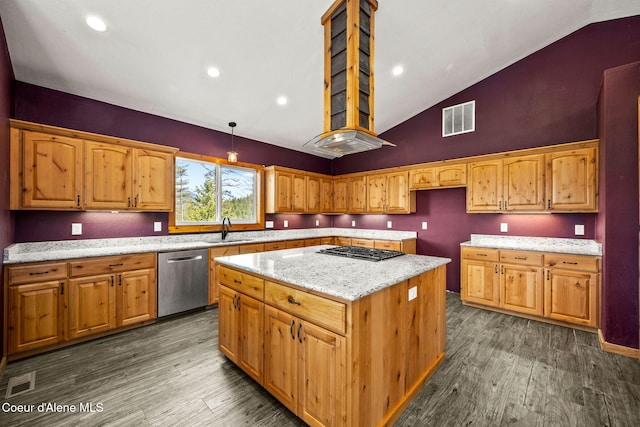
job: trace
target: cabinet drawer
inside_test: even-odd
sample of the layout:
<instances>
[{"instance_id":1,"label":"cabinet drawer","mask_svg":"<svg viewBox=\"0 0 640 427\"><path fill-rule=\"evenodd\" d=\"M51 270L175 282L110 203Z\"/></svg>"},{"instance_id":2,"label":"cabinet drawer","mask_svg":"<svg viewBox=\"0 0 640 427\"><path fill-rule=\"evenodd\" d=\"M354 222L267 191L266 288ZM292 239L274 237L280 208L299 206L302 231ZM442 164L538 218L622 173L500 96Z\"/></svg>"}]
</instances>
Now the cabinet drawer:
<instances>
[{"instance_id":1,"label":"cabinet drawer","mask_svg":"<svg viewBox=\"0 0 640 427\"><path fill-rule=\"evenodd\" d=\"M67 277L67 265L65 261L61 263L50 263L25 266L9 267L9 285L49 281L53 280L64 279Z\"/></svg>"},{"instance_id":2,"label":"cabinet drawer","mask_svg":"<svg viewBox=\"0 0 640 427\"><path fill-rule=\"evenodd\" d=\"M463 259L473 259L489 261L499 261L499 252L497 249L493 249L474 247L462 247L461 253Z\"/></svg>"},{"instance_id":3,"label":"cabinet drawer","mask_svg":"<svg viewBox=\"0 0 640 427\"><path fill-rule=\"evenodd\" d=\"M351 245L356 246L362 247L373 248L374 246L374 240L364 239L360 239L352 238L351 241Z\"/></svg>"},{"instance_id":4,"label":"cabinet drawer","mask_svg":"<svg viewBox=\"0 0 640 427\"><path fill-rule=\"evenodd\" d=\"M600 257L578 255L556 254L544 254L545 266L550 267L556 267L564 269L597 272L599 271L600 261Z\"/></svg>"},{"instance_id":5,"label":"cabinet drawer","mask_svg":"<svg viewBox=\"0 0 640 427\"><path fill-rule=\"evenodd\" d=\"M520 251L504 250L500 250L500 262L504 263L517 264L530 265L543 266L543 254L541 253Z\"/></svg>"},{"instance_id":6,"label":"cabinet drawer","mask_svg":"<svg viewBox=\"0 0 640 427\"><path fill-rule=\"evenodd\" d=\"M352 244L352 240L351 238L343 237L336 237L335 240L335 244L339 246L349 246Z\"/></svg>"},{"instance_id":7,"label":"cabinet drawer","mask_svg":"<svg viewBox=\"0 0 640 427\"><path fill-rule=\"evenodd\" d=\"M305 245L305 241L303 240L290 240L285 242L286 246L287 249L292 248L297 248L304 247Z\"/></svg>"},{"instance_id":8,"label":"cabinet drawer","mask_svg":"<svg viewBox=\"0 0 640 427\"><path fill-rule=\"evenodd\" d=\"M392 250L396 251L400 251L402 250L402 246L401 242L397 241L378 240L374 240L374 248L379 249Z\"/></svg>"},{"instance_id":9,"label":"cabinet drawer","mask_svg":"<svg viewBox=\"0 0 640 427\"><path fill-rule=\"evenodd\" d=\"M317 325L322 326L343 334L345 333L346 313L346 304L328 299L272 282L267 280L265 290L265 302L292 314L312 322Z\"/></svg>"},{"instance_id":10,"label":"cabinet drawer","mask_svg":"<svg viewBox=\"0 0 640 427\"><path fill-rule=\"evenodd\" d=\"M255 244L250 244L240 245L239 249L239 253L241 254L245 254L262 252L266 249L264 249L264 244L262 243L253 243Z\"/></svg>"},{"instance_id":11,"label":"cabinet drawer","mask_svg":"<svg viewBox=\"0 0 640 427\"><path fill-rule=\"evenodd\" d=\"M221 265L218 265L218 274L217 274L219 283L226 286L262 301L264 293L264 280L260 278L231 269Z\"/></svg>"},{"instance_id":12,"label":"cabinet drawer","mask_svg":"<svg viewBox=\"0 0 640 427\"><path fill-rule=\"evenodd\" d=\"M311 246L320 245L322 241L322 239L320 238L313 238L311 239L305 239L304 244L306 246Z\"/></svg>"},{"instance_id":13,"label":"cabinet drawer","mask_svg":"<svg viewBox=\"0 0 640 427\"><path fill-rule=\"evenodd\" d=\"M115 256L92 258L75 261L70 262L70 273L71 277L85 276L135 270L149 268L155 268L156 264L156 253L147 253L145 254L138 254Z\"/></svg>"},{"instance_id":14,"label":"cabinet drawer","mask_svg":"<svg viewBox=\"0 0 640 427\"><path fill-rule=\"evenodd\" d=\"M278 241L276 242L270 242L264 243L264 250L267 251L281 250L286 248L285 242L283 241Z\"/></svg>"}]
</instances>

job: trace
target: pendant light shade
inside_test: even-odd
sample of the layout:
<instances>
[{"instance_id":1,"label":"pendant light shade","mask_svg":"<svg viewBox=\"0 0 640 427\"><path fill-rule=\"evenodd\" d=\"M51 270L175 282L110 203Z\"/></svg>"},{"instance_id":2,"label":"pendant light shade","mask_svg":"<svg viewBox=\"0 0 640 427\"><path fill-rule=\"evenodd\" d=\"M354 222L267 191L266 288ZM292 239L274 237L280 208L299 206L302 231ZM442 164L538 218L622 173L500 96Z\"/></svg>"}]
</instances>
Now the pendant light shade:
<instances>
[{"instance_id":1,"label":"pendant light shade","mask_svg":"<svg viewBox=\"0 0 640 427\"><path fill-rule=\"evenodd\" d=\"M229 122L229 124L228 124L231 128L231 151L228 152L228 161L231 162L237 162L238 153L234 151L234 128L236 127L236 123L234 122Z\"/></svg>"}]
</instances>

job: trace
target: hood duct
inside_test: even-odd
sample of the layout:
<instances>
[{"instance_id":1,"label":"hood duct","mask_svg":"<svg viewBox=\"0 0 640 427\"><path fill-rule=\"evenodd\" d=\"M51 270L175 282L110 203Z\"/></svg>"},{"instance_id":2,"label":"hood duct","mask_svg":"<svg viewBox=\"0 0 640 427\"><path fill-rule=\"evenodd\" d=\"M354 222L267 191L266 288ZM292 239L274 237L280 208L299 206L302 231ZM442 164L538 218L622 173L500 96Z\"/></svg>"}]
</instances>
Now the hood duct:
<instances>
[{"instance_id":1,"label":"hood duct","mask_svg":"<svg viewBox=\"0 0 640 427\"><path fill-rule=\"evenodd\" d=\"M321 154L336 157L379 148L383 145L394 145L377 137L373 129L374 120L373 109L373 87L374 14L378 7L377 0L337 0L321 18L325 37L324 70L324 129L322 133L305 144Z\"/></svg>"}]
</instances>

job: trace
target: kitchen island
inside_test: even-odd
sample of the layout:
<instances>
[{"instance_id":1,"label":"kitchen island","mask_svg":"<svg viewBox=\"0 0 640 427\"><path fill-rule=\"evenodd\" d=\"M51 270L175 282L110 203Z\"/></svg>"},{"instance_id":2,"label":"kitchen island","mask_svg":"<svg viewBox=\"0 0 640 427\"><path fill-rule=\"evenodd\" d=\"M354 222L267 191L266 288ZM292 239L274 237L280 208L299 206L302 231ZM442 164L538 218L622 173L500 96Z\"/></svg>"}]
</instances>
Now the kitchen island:
<instances>
[{"instance_id":1,"label":"kitchen island","mask_svg":"<svg viewBox=\"0 0 640 427\"><path fill-rule=\"evenodd\" d=\"M405 255L378 262L338 257L319 253L325 246L301 248L216 258L217 275L220 286L219 319L219 348L229 358L308 424L358 426L389 425L396 419L444 360L446 265L451 259L413 255Z\"/></svg>"}]
</instances>

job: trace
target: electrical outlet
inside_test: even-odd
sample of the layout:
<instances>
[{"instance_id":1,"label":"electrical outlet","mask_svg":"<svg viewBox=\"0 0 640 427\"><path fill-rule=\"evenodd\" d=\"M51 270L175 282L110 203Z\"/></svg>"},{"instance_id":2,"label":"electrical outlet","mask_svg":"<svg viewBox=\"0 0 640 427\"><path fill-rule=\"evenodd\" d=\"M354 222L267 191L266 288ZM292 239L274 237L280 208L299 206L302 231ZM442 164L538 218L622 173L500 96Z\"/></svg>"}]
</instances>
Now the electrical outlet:
<instances>
[{"instance_id":1,"label":"electrical outlet","mask_svg":"<svg viewBox=\"0 0 640 427\"><path fill-rule=\"evenodd\" d=\"M162 231L162 223L160 222L154 222L154 232L158 232Z\"/></svg>"},{"instance_id":2,"label":"electrical outlet","mask_svg":"<svg viewBox=\"0 0 640 427\"><path fill-rule=\"evenodd\" d=\"M392 228L392 221L387 221L387 228Z\"/></svg>"},{"instance_id":3,"label":"electrical outlet","mask_svg":"<svg viewBox=\"0 0 640 427\"><path fill-rule=\"evenodd\" d=\"M71 232L72 235L82 235L82 223L72 223Z\"/></svg>"},{"instance_id":4,"label":"electrical outlet","mask_svg":"<svg viewBox=\"0 0 640 427\"><path fill-rule=\"evenodd\" d=\"M584 236L585 234L585 232L584 225L577 225L576 223L575 228L575 235L578 236Z\"/></svg>"},{"instance_id":5,"label":"electrical outlet","mask_svg":"<svg viewBox=\"0 0 640 427\"><path fill-rule=\"evenodd\" d=\"M284 228L288 228L289 225L288 220L284 220Z\"/></svg>"},{"instance_id":6,"label":"electrical outlet","mask_svg":"<svg viewBox=\"0 0 640 427\"><path fill-rule=\"evenodd\" d=\"M508 223L500 223L500 231L503 232L508 232Z\"/></svg>"},{"instance_id":7,"label":"electrical outlet","mask_svg":"<svg viewBox=\"0 0 640 427\"><path fill-rule=\"evenodd\" d=\"M320 224L320 221L317 219L316 218L315 223L315 224L317 228Z\"/></svg>"},{"instance_id":8,"label":"electrical outlet","mask_svg":"<svg viewBox=\"0 0 640 427\"><path fill-rule=\"evenodd\" d=\"M357 226L356 225L356 221L354 220L352 220L351 225L353 227Z\"/></svg>"},{"instance_id":9,"label":"electrical outlet","mask_svg":"<svg viewBox=\"0 0 640 427\"><path fill-rule=\"evenodd\" d=\"M265 228L273 228L274 226L274 221L265 221Z\"/></svg>"},{"instance_id":10,"label":"electrical outlet","mask_svg":"<svg viewBox=\"0 0 640 427\"><path fill-rule=\"evenodd\" d=\"M423 221L421 227L422 225L422 229L424 230L427 230L427 222L425 221Z\"/></svg>"},{"instance_id":11,"label":"electrical outlet","mask_svg":"<svg viewBox=\"0 0 640 427\"><path fill-rule=\"evenodd\" d=\"M408 290L408 301L412 301L413 299L417 298L417 287L415 286Z\"/></svg>"}]
</instances>

